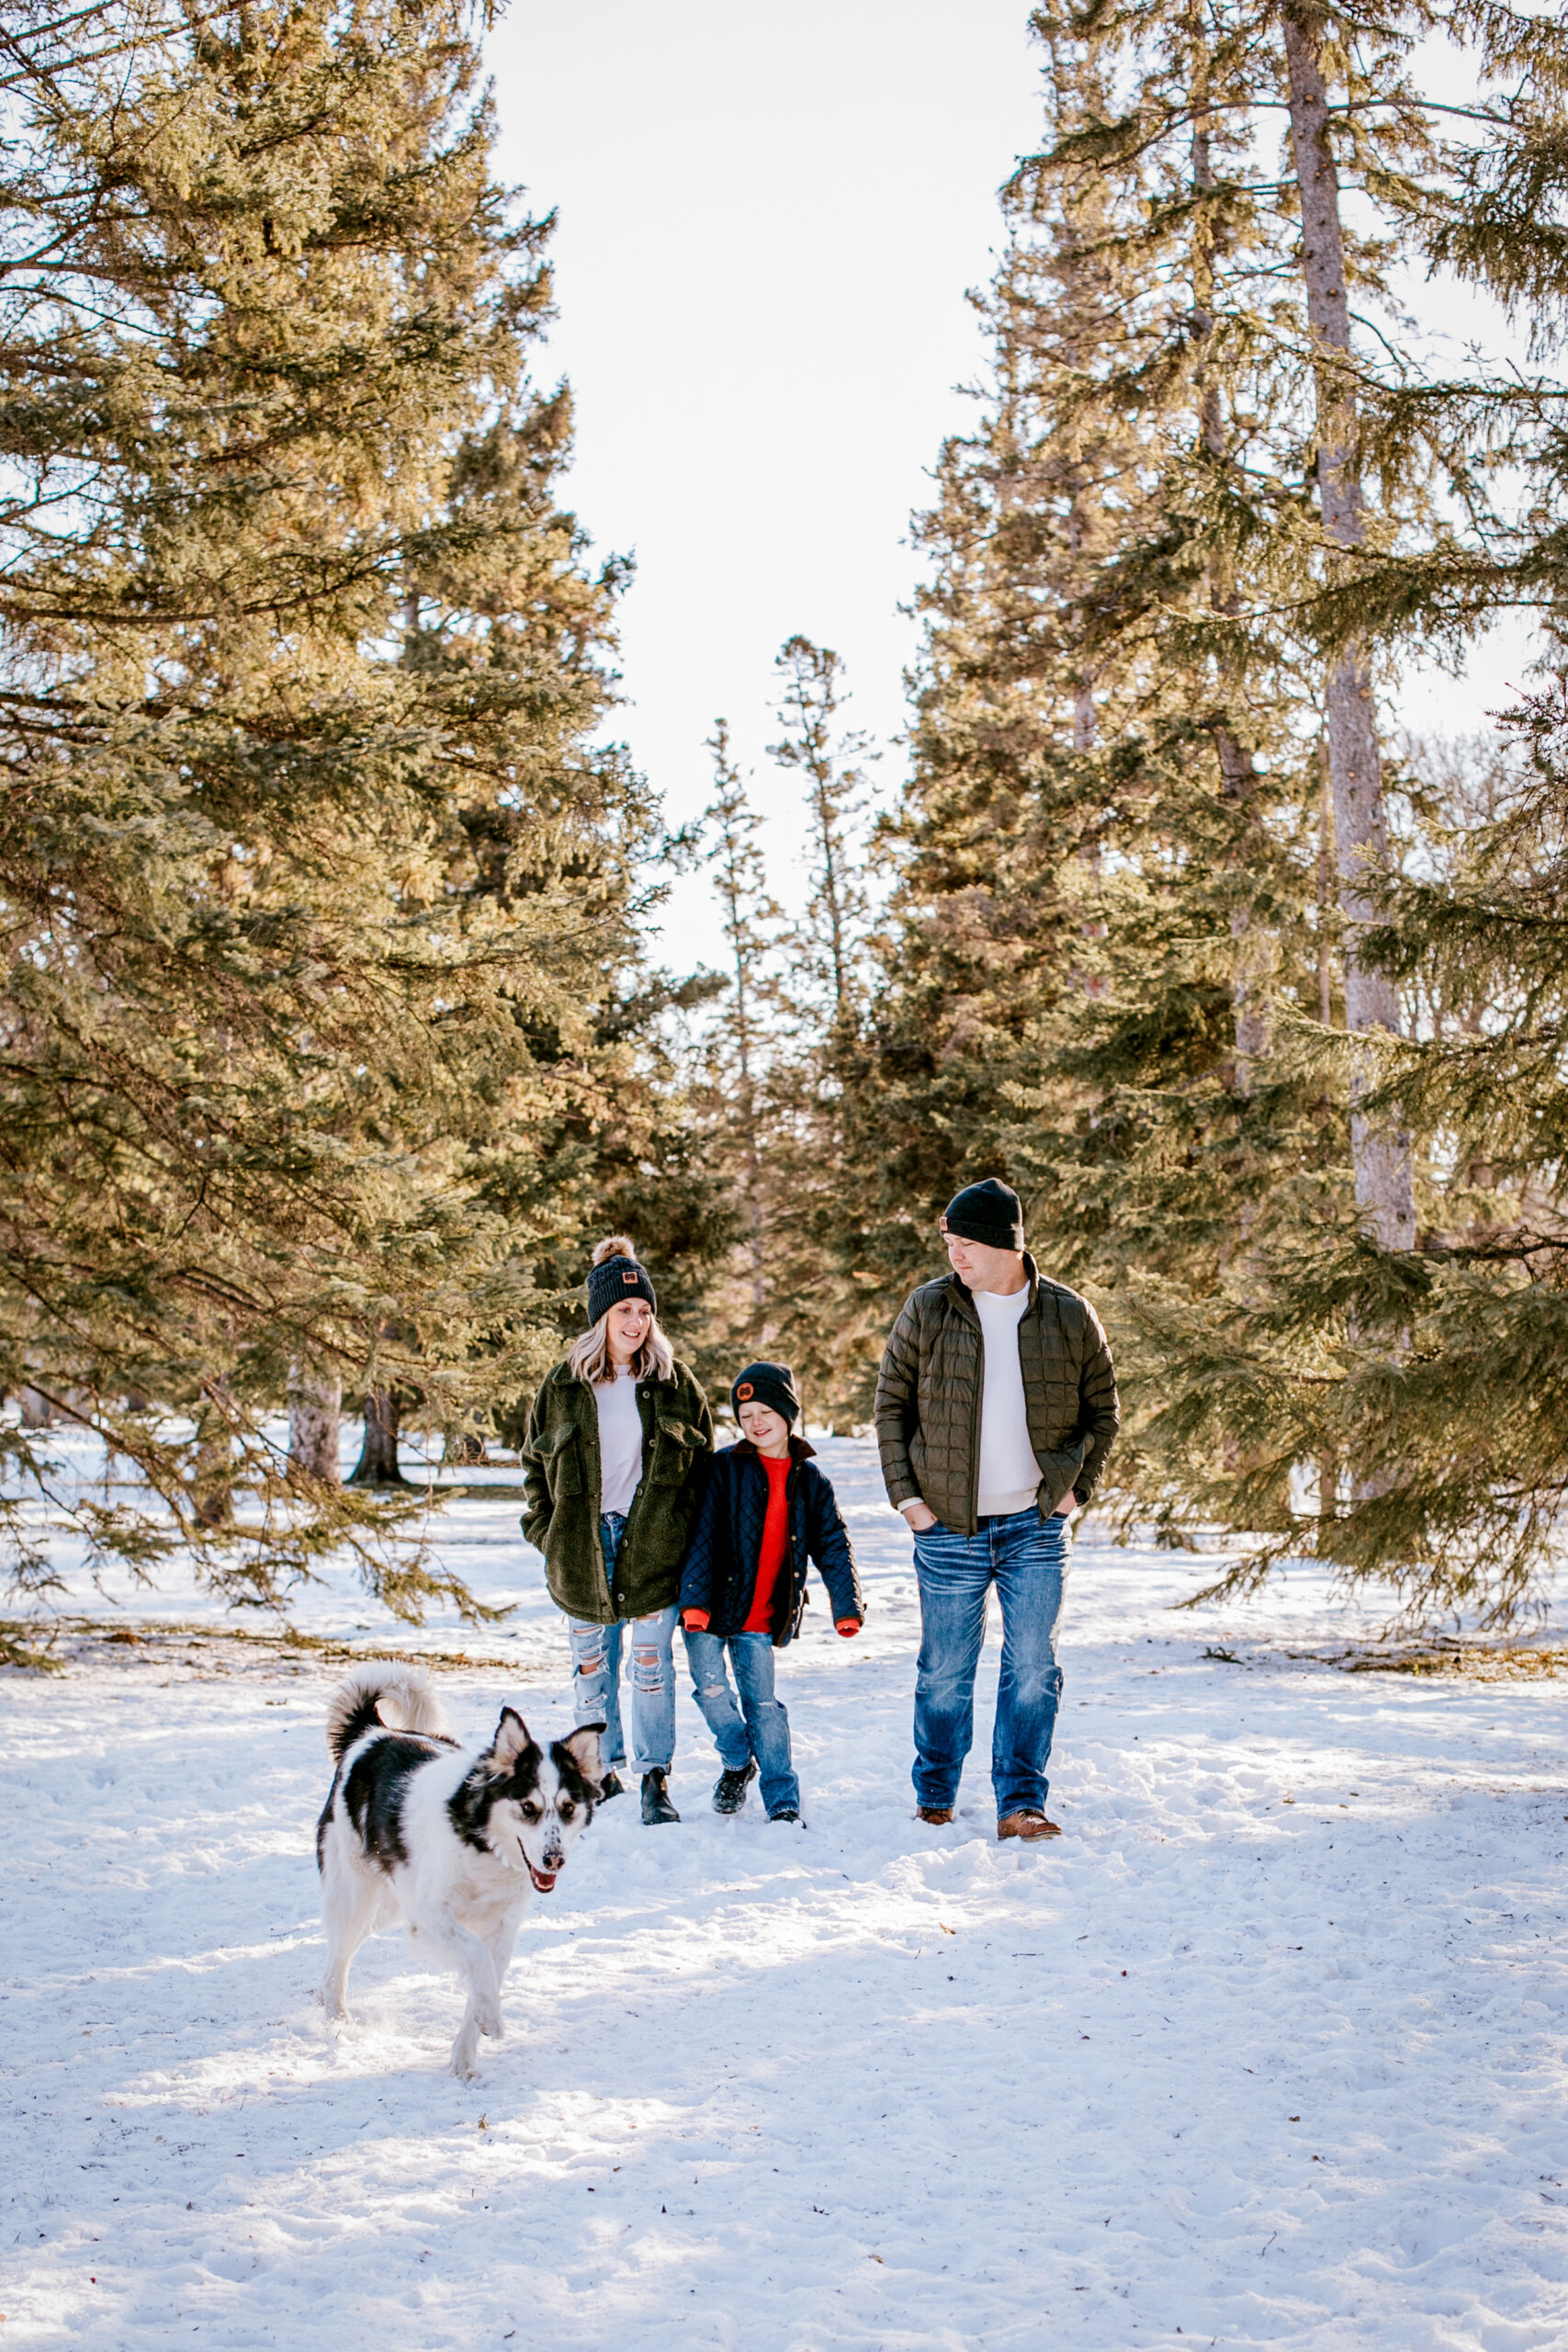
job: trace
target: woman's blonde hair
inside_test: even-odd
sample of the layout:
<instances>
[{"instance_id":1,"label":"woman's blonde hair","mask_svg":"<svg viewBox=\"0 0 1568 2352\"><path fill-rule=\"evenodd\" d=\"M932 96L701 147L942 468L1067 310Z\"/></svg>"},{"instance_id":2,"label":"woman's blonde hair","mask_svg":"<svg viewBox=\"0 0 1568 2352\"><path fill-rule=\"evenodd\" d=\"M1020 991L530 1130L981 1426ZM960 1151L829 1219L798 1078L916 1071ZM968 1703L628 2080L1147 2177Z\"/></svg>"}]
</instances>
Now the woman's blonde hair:
<instances>
[{"instance_id":1,"label":"woman's blonde hair","mask_svg":"<svg viewBox=\"0 0 1568 2352\"><path fill-rule=\"evenodd\" d=\"M572 1343L567 1357L568 1368L575 1377L592 1385L609 1382L617 1373L610 1351L608 1326L610 1308ZM628 1368L635 1379L673 1380L675 1352L654 1316L646 1340ZM635 1246L626 1236L611 1236L596 1246L591 1262L594 1267L617 1255L636 1261Z\"/></svg>"}]
</instances>

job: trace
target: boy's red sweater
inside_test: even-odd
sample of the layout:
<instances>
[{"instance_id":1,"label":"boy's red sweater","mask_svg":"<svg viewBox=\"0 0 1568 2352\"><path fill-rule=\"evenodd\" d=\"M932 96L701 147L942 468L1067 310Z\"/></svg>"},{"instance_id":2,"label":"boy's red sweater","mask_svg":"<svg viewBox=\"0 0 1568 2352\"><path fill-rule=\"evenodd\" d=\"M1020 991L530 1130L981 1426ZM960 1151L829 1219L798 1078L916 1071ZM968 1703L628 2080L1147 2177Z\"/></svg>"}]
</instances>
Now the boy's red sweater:
<instances>
[{"instance_id":1,"label":"boy's red sweater","mask_svg":"<svg viewBox=\"0 0 1568 2352\"><path fill-rule=\"evenodd\" d=\"M758 1455L768 1479L768 1497L752 1602L742 1630L748 1633L772 1633L776 1589L788 1555L788 1510L785 1487L792 1464L790 1459Z\"/></svg>"}]
</instances>

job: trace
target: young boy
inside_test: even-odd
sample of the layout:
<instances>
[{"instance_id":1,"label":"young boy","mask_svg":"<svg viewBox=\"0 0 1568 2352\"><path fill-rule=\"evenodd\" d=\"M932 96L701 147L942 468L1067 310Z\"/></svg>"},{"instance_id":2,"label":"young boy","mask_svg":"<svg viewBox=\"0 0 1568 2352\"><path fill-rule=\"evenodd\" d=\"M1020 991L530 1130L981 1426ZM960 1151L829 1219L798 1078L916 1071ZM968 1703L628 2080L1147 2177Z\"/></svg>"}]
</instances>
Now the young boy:
<instances>
[{"instance_id":1,"label":"young boy","mask_svg":"<svg viewBox=\"0 0 1568 2352\"><path fill-rule=\"evenodd\" d=\"M715 1736L724 1769L712 1795L715 1811L733 1815L743 1807L750 1781L760 1772L761 1799L771 1821L799 1822L799 1784L793 1770L787 1713L774 1695L773 1650L786 1645L798 1631L805 1604L808 1561L815 1561L829 1591L837 1632L847 1638L858 1633L865 1612L852 1550L829 1480L815 1465L810 1445L795 1431L802 1408L791 1369L763 1361L746 1367L730 1392L742 1437L711 1461L705 1493L684 1557L681 1592L682 1619L696 1701ZM739 1707L726 1670L727 1652L739 1696Z\"/></svg>"}]
</instances>

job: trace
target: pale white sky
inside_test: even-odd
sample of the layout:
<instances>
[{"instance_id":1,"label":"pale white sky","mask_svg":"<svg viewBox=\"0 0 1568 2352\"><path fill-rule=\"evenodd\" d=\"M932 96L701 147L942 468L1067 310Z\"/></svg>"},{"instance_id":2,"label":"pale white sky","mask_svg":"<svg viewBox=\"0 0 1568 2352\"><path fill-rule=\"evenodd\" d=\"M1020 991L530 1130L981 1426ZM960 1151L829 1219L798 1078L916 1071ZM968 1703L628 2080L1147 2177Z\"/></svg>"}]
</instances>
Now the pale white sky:
<instances>
[{"instance_id":1,"label":"pale white sky","mask_svg":"<svg viewBox=\"0 0 1568 2352\"><path fill-rule=\"evenodd\" d=\"M982 380L985 348L965 291L988 280L1001 232L996 190L1039 134L1038 70L1027 36L1028 0L513 0L489 44L502 128L500 170L560 219L553 251L559 318L539 363L541 377L569 376L577 400L577 459L566 492L600 548L634 552L638 574L622 606L625 738L677 824L698 811L711 788L704 740L722 712L768 810L773 888L787 898L800 842L794 783L767 762L774 653L796 629L837 648L849 665L852 720L886 742L905 723L901 673L914 649L914 625L899 614L919 573L908 530L944 432L964 428L975 407L954 387ZM1454 731L1480 725L1523 668L1525 633L1510 626L1475 656L1467 683L1430 676L1406 684L1400 714L1413 727ZM664 954L674 964L723 959L707 884L677 884L668 910ZM895 789L905 762L896 747L880 763L881 788Z\"/></svg>"},{"instance_id":2,"label":"pale white sky","mask_svg":"<svg viewBox=\"0 0 1568 2352\"><path fill-rule=\"evenodd\" d=\"M854 695L850 718L886 741L905 723L901 675L915 639L900 613L918 573L907 530L942 437L974 409L953 388L979 378L984 348L965 290L987 281L1001 231L996 190L1038 132L1037 74L1020 0L514 0L490 43L502 133L499 167L561 217L553 249L559 317L540 369L569 376L577 400L578 457L567 492L599 547L634 551L638 575L622 607L625 737L677 823L705 805L711 781L703 742L722 712L756 778L758 805L794 808L793 787L767 761L774 653L797 630L840 651ZM674 899L668 954L720 956L705 885L689 882ZM770 849L782 895L799 838L794 827L773 825ZM903 772L897 751L880 763L885 786Z\"/></svg>"}]
</instances>

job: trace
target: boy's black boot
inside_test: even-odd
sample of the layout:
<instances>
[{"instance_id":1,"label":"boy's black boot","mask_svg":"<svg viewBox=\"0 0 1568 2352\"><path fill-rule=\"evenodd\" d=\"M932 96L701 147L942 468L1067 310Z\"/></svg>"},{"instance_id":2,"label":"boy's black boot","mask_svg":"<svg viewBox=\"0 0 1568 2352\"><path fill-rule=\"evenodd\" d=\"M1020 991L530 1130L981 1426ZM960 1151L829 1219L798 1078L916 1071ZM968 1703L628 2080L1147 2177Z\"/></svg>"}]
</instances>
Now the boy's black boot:
<instances>
[{"instance_id":1,"label":"boy's black boot","mask_svg":"<svg viewBox=\"0 0 1568 2352\"><path fill-rule=\"evenodd\" d=\"M749 1758L744 1767L723 1771L713 1792L713 1809L720 1815L733 1815L743 1808L749 1785L756 1776L757 1768L754 1759Z\"/></svg>"},{"instance_id":2,"label":"boy's black boot","mask_svg":"<svg viewBox=\"0 0 1568 2352\"><path fill-rule=\"evenodd\" d=\"M641 1815L644 1825L678 1822L682 1818L668 1796L667 1775L665 1769L656 1768L644 1773L641 1787Z\"/></svg>"},{"instance_id":3,"label":"boy's black boot","mask_svg":"<svg viewBox=\"0 0 1568 2352\"><path fill-rule=\"evenodd\" d=\"M616 1770L611 1770L605 1775L600 1786L600 1802L604 1802L625 1793L625 1786Z\"/></svg>"}]
</instances>

